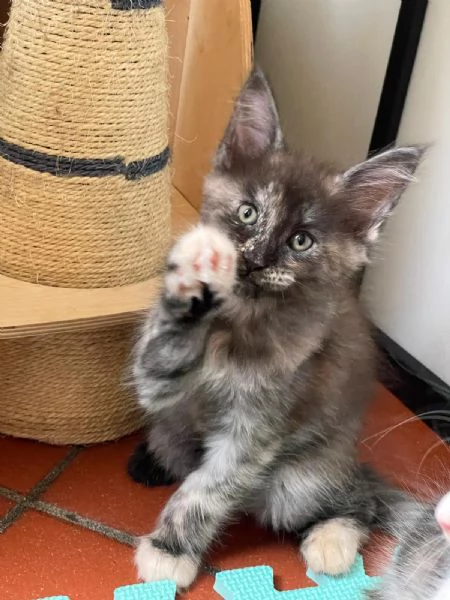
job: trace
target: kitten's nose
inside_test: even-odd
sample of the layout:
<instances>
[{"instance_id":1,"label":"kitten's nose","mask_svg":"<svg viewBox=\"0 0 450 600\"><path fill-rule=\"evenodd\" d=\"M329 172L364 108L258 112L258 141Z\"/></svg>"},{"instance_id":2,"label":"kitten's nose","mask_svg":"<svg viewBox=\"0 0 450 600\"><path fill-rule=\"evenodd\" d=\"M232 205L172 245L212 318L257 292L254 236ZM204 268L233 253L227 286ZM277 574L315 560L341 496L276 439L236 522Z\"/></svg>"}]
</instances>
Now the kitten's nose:
<instances>
[{"instance_id":1,"label":"kitten's nose","mask_svg":"<svg viewBox=\"0 0 450 600\"><path fill-rule=\"evenodd\" d=\"M244 263L248 273L265 268L265 266L264 261L262 257L254 256L255 255L249 256L244 254Z\"/></svg>"}]
</instances>

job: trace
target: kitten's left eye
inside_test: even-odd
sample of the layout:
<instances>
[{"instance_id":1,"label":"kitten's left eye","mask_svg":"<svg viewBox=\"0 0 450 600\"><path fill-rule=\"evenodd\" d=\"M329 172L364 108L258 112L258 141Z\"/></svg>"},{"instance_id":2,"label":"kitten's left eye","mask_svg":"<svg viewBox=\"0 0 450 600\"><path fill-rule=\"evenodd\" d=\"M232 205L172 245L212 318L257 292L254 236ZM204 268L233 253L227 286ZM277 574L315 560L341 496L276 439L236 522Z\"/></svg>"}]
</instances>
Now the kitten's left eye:
<instances>
[{"instance_id":1,"label":"kitten's left eye","mask_svg":"<svg viewBox=\"0 0 450 600\"><path fill-rule=\"evenodd\" d=\"M314 241L312 237L308 233L304 232L299 232L291 237L288 243L292 250L296 252L304 252L312 247Z\"/></svg>"},{"instance_id":2,"label":"kitten's left eye","mask_svg":"<svg viewBox=\"0 0 450 600\"><path fill-rule=\"evenodd\" d=\"M258 212L254 205L246 203L243 203L239 208L238 212L238 216L241 222L247 225L251 225L255 224L258 218Z\"/></svg>"}]
</instances>

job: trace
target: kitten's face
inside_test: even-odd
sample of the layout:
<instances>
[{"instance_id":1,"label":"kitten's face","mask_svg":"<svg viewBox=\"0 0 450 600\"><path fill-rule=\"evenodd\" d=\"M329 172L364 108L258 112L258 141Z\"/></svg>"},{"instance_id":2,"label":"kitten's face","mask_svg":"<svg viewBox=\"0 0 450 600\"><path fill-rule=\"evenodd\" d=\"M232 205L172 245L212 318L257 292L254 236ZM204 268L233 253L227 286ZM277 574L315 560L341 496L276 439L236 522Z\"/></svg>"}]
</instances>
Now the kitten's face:
<instances>
[{"instance_id":1,"label":"kitten's face","mask_svg":"<svg viewBox=\"0 0 450 600\"><path fill-rule=\"evenodd\" d=\"M364 262L366 255L366 246L349 236L339 210L340 203L333 193L338 181L338 174L301 157L278 152L269 155L242 170L226 172L214 172L206 179L203 219L225 231L234 241L240 252L239 276L242 283L271 292L282 292L292 287L317 283L330 284L358 268Z\"/></svg>"},{"instance_id":2,"label":"kitten's face","mask_svg":"<svg viewBox=\"0 0 450 600\"><path fill-rule=\"evenodd\" d=\"M393 149L345 172L318 163L309 158L288 153L284 148L275 105L269 88L262 74L255 69L238 97L228 128L216 154L214 169L205 181L202 220L225 230L240 251L239 274L241 285L249 290L283 294L288 290L302 286L333 286L345 280L366 262L368 245L375 240L380 226L395 204L411 178L422 154L422 148L414 147Z\"/></svg>"}]
</instances>

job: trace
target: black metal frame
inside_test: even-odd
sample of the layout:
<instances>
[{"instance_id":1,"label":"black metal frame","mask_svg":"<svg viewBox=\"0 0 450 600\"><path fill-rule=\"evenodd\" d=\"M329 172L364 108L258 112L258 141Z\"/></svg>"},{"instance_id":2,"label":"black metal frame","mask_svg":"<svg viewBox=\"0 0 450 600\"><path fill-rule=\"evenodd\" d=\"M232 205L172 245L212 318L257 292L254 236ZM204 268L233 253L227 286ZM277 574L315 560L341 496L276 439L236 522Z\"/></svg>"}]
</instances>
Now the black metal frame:
<instances>
[{"instance_id":1,"label":"black metal frame","mask_svg":"<svg viewBox=\"0 0 450 600\"><path fill-rule=\"evenodd\" d=\"M450 387L440 379L389 337L379 329L375 329L374 337L383 358L380 362L379 380L412 411L420 417L426 416L425 422L438 434L450 442L450 424L442 416L449 413L450 405Z\"/></svg>"},{"instance_id":2,"label":"black metal frame","mask_svg":"<svg viewBox=\"0 0 450 600\"><path fill-rule=\"evenodd\" d=\"M396 140L411 76L419 43L428 4L428 0L402 0L387 68L369 148L369 154L391 144Z\"/></svg>"},{"instance_id":3,"label":"black metal frame","mask_svg":"<svg viewBox=\"0 0 450 600\"><path fill-rule=\"evenodd\" d=\"M252 20L253 38L255 41L256 37L256 36L259 18L261 6L261 0L251 0L251 8Z\"/></svg>"}]
</instances>

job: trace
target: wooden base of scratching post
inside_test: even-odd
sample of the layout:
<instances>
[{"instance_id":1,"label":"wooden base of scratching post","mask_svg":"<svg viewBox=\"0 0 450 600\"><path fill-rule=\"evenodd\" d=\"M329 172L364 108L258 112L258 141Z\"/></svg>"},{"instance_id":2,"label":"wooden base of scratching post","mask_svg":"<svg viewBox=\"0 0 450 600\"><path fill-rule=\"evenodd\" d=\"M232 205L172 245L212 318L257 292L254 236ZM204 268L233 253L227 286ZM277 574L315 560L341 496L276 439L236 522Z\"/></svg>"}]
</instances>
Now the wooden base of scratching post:
<instances>
[{"instance_id":1,"label":"wooden base of scratching post","mask_svg":"<svg viewBox=\"0 0 450 600\"><path fill-rule=\"evenodd\" d=\"M142 418L131 389L127 389L124 382L124 366L128 361L133 341L133 327L126 324L87 332L59 333L36 337L1 341L0 381L2 382L0 431L5 434L35 439L52 444L86 444L116 439L139 428Z\"/></svg>"}]
</instances>

